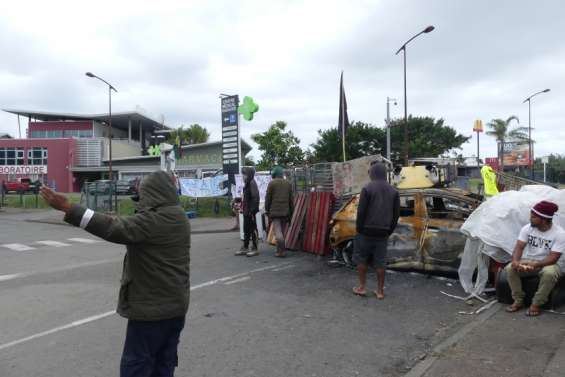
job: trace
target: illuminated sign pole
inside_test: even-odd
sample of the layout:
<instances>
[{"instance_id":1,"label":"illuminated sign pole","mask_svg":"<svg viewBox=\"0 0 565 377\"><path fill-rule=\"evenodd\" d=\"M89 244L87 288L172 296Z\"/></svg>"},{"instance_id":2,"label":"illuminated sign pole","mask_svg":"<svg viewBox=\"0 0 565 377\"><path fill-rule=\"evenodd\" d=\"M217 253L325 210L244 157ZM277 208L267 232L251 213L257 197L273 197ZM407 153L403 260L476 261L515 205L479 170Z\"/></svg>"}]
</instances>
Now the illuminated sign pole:
<instances>
[{"instance_id":1,"label":"illuminated sign pole","mask_svg":"<svg viewBox=\"0 0 565 377\"><path fill-rule=\"evenodd\" d=\"M239 97L236 95L230 96L222 95L221 100L222 134L222 160L223 172L228 175L239 174L240 167L239 124L237 113L239 102Z\"/></svg>"}]
</instances>

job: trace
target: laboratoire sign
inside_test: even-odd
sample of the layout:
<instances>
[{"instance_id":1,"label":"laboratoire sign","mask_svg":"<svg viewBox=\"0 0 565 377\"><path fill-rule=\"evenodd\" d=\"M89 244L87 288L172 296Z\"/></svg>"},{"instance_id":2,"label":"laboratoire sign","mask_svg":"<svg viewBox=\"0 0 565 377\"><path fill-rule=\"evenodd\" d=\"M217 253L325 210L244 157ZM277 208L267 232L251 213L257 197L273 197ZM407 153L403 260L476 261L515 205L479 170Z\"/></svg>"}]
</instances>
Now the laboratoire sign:
<instances>
[{"instance_id":1,"label":"laboratoire sign","mask_svg":"<svg viewBox=\"0 0 565 377\"><path fill-rule=\"evenodd\" d=\"M47 165L22 165L18 166L10 165L0 165L0 175L11 174L27 175L36 174L47 174Z\"/></svg>"},{"instance_id":2,"label":"laboratoire sign","mask_svg":"<svg viewBox=\"0 0 565 377\"><path fill-rule=\"evenodd\" d=\"M224 174L239 174L239 150L238 146L239 130L238 113L239 99L237 95L232 96L226 96L221 99L222 133L222 150L223 170Z\"/></svg>"}]
</instances>

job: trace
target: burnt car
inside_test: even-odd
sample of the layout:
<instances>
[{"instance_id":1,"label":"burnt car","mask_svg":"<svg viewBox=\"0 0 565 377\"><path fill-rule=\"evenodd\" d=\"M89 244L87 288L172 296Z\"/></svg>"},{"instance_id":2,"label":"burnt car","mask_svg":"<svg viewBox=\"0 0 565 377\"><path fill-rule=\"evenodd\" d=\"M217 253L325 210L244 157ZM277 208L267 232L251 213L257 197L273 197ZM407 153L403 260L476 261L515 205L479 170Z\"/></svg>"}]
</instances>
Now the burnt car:
<instances>
[{"instance_id":1,"label":"burnt car","mask_svg":"<svg viewBox=\"0 0 565 377\"><path fill-rule=\"evenodd\" d=\"M400 215L399 222L394 232L389 238L387 260L387 267L400 270L409 270L430 271L442 273L457 273L466 239L459 229L470 214L481 202L480 197L463 190L452 188L443 189L433 188L399 190L400 198ZM330 225L330 244L334 252L335 259L351 266L354 240L356 233L355 224L359 195L354 195L333 215Z\"/></svg>"}]
</instances>

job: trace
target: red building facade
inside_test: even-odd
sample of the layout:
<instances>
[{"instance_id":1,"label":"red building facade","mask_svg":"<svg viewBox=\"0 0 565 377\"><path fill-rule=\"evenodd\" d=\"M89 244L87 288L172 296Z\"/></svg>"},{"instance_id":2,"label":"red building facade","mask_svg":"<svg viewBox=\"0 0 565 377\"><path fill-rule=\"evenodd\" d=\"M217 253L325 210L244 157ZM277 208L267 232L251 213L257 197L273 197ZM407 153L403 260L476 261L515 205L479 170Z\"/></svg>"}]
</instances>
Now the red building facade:
<instances>
[{"instance_id":1,"label":"red building facade","mask_svg":"<svg viewBox=\"0 0 565 377\"><path fill-rule=\"evenodd\" d=\"M70 169L74 164L74 155L76 140L72 138L62 138L60 139L4 139L0 140L0 181L12 181L18 178L28 177L54 187L59 191L66 192L79 191L78 184L73 178L73 175Z\"/></svg>"}]
</instances>

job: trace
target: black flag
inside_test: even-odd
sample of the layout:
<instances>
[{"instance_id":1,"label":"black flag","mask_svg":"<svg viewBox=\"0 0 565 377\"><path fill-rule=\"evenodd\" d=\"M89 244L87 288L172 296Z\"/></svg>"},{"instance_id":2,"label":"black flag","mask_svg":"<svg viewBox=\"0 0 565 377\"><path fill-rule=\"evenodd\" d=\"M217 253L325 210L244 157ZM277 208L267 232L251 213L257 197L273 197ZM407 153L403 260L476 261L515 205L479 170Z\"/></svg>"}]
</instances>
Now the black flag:
<instances>
[{"instance_id":1,"label":"black flag","mask_svg":"<svg viewBox=\"0 0 565 377\"><path fill-rule=\"evenodd\" d=\"M343 70L341 74L340 85L340 95L339 112L338 131L339 137L345 139L349 125L347 110L347 104L346 99L343 82Z\"/></svg>"}]
</instances>

